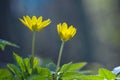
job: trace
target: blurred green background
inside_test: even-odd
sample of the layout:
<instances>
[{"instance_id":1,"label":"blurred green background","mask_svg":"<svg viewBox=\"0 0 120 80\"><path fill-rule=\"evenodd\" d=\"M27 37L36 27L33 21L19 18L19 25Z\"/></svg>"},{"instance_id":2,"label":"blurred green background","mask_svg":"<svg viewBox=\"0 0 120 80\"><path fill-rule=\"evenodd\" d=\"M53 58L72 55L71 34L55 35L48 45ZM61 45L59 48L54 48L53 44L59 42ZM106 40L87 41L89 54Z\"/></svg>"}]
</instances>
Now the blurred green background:
<instances>
[{"instance_id":1,"label":"blurred green background","mask_svg":"<svg viewBox=\"0 0 120 80\"><path fill-rule=\"evenodd\" d=\"M0 67L5 67L7 62L8 63L14 63L14 60L12 56L12 51L16 52L21 56L26 57L30 55L31 53L31 42L32 34L30 30L22 24L20 22L18 19L25 15L29 15L31 16L36 15L37 17L41 16L45 19L46 19L50 18L52 22L50 25L41 31L37 33L36 43L35 47L36 49L35 55L39 57L40 58L48 58L52 60L56 63L61 42L57 33L56 29L56 25L59 23L66 22L70 25L74 25L77 29L77 33L75 37L71 40L66 43L64 49L62 59L62 64L70 62L70 61L75 62L85 61L89 63L87 68L94 68L101 67L105 67L111 69L115 67L120 65L120 61L119 63L120 57L120 0L1 0L0 3L0 39L4 39L16 44L20 46L20 48L16 48L6 47L6 48L5 52L0 50Z\"/></svg>"}]
</instances>

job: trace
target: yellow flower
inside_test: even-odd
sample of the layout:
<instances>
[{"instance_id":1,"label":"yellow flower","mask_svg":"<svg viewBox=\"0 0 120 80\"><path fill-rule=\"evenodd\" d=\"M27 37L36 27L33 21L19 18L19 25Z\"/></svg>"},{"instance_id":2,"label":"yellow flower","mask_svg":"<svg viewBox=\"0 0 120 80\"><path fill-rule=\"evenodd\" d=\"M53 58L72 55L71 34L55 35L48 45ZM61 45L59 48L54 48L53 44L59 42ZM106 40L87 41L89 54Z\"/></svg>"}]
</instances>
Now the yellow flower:
<instances>
[{"instance_id":1,"label":"yellow flower","mask_svg":"<svg viewBox=\"0 0 120 80\"><path fill-rule=\"evenodd\" d=\"M36 16L32 16L32 18L31 18L27 15L28 16L23 16L23 19L19 18L20 21L32 31L39 31L46 27L47 26L52 22L50 21L52 20L48 19L44 21L42 21L43 17L41 16L37 18Z\"/></svg>"},{"instance_id":2,"label":"yellow flower","mask_svg":"<svg viewBox=\"0 0 120 80\"><path fill-rule=\"evenodd\" d=\"M57 31L62 41L67 41L71 39L73 36L74 38L74 36L76 33L76 29L75 26L74 28L72 24L69 28L67 24L67 23L64 22L62 25L61 23L57 25Z\"/></svg>"}]
</instances>

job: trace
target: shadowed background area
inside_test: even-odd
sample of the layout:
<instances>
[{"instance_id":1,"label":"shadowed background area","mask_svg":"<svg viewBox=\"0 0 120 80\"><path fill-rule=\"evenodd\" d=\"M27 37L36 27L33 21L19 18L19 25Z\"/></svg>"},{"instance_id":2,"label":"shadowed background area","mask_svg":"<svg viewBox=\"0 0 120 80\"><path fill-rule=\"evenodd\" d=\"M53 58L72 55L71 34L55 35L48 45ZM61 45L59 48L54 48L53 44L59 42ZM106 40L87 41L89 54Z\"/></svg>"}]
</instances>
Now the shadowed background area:
<instances>
[{"instance_id":1,"label":"shadowed background area","mask_svg":"<svg viewBox=\"0 0 120 80\"><path fill-rule=\"evenodd\" d=\"M90 66L95 67L103 66L108 68L111 69L115 67L120 65L119 59L120 61L120 21L120 1L118 0L1 0L0 3L0 12L1 10L0 17L0 39L4 39L9 41L15 43L20 46L20 48L16 48L6 47L5 51L0 51L0 67L2 67L6 66L6 63L13 63L14 61L12 54L13 51L17 53L21 56L26 57L30 55L31 54L31 50L32 32L19 21L18 18L22 18L22 16L27 15L31 16L36 15L37 17L42 16L44 20L50 18L52 22L50 25L41 31L37 33L36 43L35 48L35 55L41 58L48 58L52 60L56 63L61 42L56 30L56 24L66 22L70 25L74 25L77 29L77 33L75 37L66 43L64 49L62 59L62 64L72 61L73 62L86 61ZM87 67L90 68L89 66Z\"/></svg>"}]
</instances>

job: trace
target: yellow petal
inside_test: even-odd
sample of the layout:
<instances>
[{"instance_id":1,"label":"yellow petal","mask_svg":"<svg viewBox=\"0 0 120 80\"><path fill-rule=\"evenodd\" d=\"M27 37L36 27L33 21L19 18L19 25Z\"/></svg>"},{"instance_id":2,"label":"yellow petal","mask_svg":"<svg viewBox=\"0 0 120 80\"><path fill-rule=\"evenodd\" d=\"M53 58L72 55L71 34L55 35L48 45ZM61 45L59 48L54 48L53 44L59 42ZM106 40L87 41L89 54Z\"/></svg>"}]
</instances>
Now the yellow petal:
<instances>
[{"instance_id":1,"label":"yellow petal","mask_svg":"<svg viewBox=\"0 0 120 80\"><path fill-rule=\"evenodd\" d=\"M45 27L51 23L50 19L48 19L44 21L39 25L38 30L40 30Z\"/></svg>"},{"instance_id":2,"label":"yellow petal","mask_svg":"<svg viewBox=\"0 0 120 80\"><path fill-rule=\"evenodd\" d=\"M37 25L40 25L42 21L42 16L40 16L37 21Z\"/></svg>"},{"instance_id":3,"label":"yellow petal","mask_svg":"<svg viewBox=\"0 0 120 80\"><path fill-rule=\"evenodd\" d=\"M57 25L57 29L58 33L61 31L61 23Z\"/></svg>"},{"instance_id":4,"label":"yellow petal","mask_svg":"<svg viewBox=\"0 0 120 80\"><path fill-rule=\"evenodd\" d=\"M52 20L48 19L43 22L42 23L43 26L46 26L50 24L52 22L50 21Z\"/></svg>"},{"instance_id":5,"label":"yellow petal","mask_svg":"<svg viewBox=\"0 0 120 80\"><path fill-rule=\"evenodd\" d=\"M75 28L72 32L72 37L76 34L76 30Z\"/></svg>"},{"instance_id":6,"label":"yellow petal","mask_svg":"<svg viewBox=\"0 0 120 80\"><path fill-rule=\"evenodd\" d=\"M65 21L62 25L60 24L57 25L57 30L59 35L61 39L61 40L66 41L67 41L73 37L76 33L76 28L75 28L71 25L69 28L66 22Z\"/></svg>"},{"instance_id":7,"label":"yellow petal","mask_svg":"<svg viewBox=\"0 0 120 80\"><path fill-rule=\"evenodd\" d=\"M62 28L63 30L67 30L68 26L66 22L65 21L62 25Z\"/></svg>"},{"instance_id":8,"label":"yellow petal","mask_svg":"<svg viewBox=\"0 0 120 80\"><path fill-rule=\"evenodd\" d=\"M27 26L26 22L22 19L20 17L19 20L26 26Z\"/></svg>"},{"instance_id":9,"label":"yellow petal","mask_svg":"<svg viewBox=\"0 0 120 80\"><path fill-rule=\"evenodd\" d=\"M42 22L42 16L41 16L37 18L36 16L32 16L32 18L31 18L27 15L28 16L23 16L23 19L21 19L19 18L20 21L31 30L34 31L38 31L45 27L51 23L50 19L48 19Z\"/></svg>"},{"instance_id":10,"label":"yellow petal","mask_svg":"<svg viewBox=\"0 0 120 80\"><path fill-rule=\"evenodd\" d=\"M25 18L29 25L30 26L32 26L32 21L29 16L26 16Z\"/></svg>"},{"instance_id":11,"label":"yellow petal","mask_svg":"<svg viewBox=\"0 0 120 80\"><path fill-rule=\"evenodd\" d=\"M36 16L33 16L32 19L32 23L34 26L37 22L37 20Z\"/></svg>"}]
</instances>

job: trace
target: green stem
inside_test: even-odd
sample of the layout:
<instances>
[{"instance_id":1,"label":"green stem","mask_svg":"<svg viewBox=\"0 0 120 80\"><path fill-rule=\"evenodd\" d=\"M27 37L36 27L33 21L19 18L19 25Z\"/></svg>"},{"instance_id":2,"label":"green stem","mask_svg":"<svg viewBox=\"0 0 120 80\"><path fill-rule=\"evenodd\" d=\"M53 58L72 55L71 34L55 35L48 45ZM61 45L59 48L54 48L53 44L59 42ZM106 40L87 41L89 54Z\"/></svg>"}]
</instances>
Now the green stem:
<instances>
[{"instance_id":1,"label":"green stem","mask_svg":"<svg viewBox=\"0 0 120 80\"><path fill-rule=\"evenodd\" d=\"M59 53L57 65L56 70L56 75L60 67L61 58L63 50L64 44L66 42L62 41Z\"/></svg>"},{"instance_id":2,"label":"green stem","mask_svg":"<svg viewBox=\"0 0 120 80\"><path fill-rule=\"evenodd\" d=\"M34 58L35 46L35 42L36 32L33 32L32 43L32 48L31 61L31 66L33 70Z\"/></svg>"}]
</instances>

